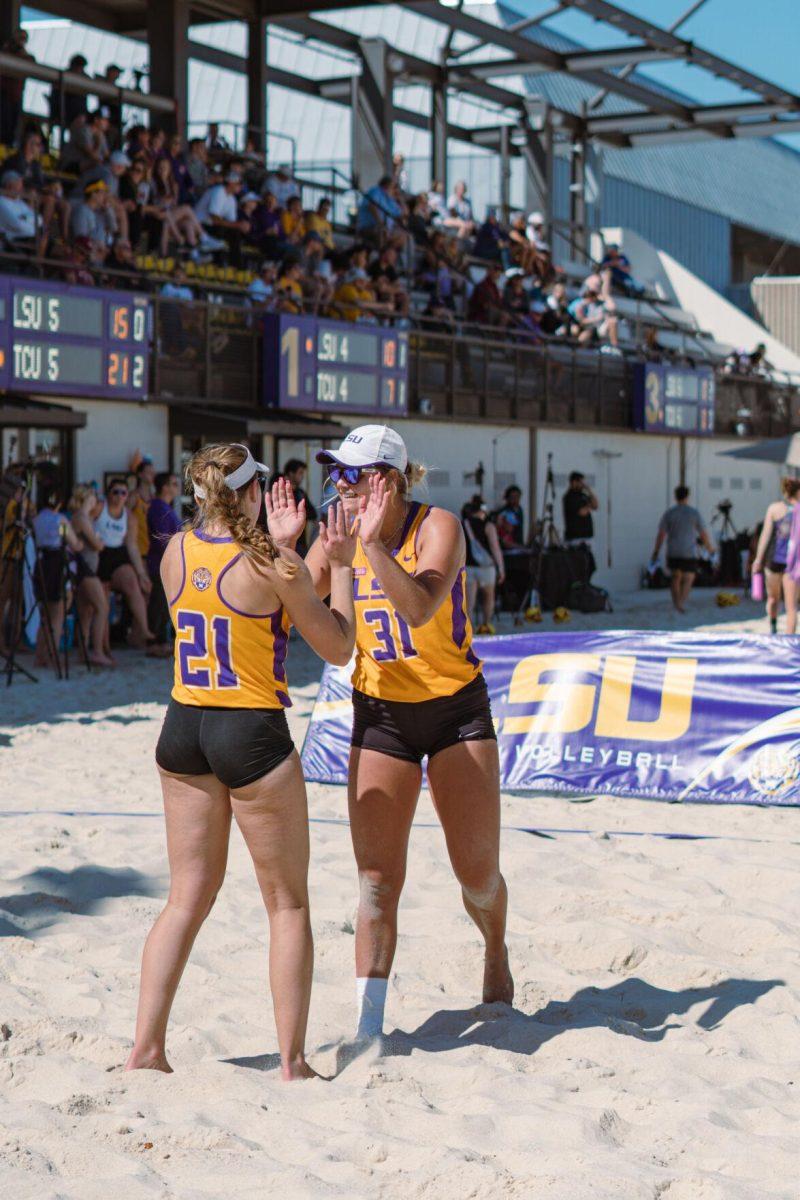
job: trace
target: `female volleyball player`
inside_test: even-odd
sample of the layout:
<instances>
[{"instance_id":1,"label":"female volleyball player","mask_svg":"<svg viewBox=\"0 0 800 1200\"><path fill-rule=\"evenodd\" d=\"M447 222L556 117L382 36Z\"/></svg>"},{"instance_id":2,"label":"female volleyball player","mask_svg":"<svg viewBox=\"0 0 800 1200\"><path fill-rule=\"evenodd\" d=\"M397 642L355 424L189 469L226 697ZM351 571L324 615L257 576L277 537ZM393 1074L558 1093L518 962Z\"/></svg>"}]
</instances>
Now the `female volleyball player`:
<instances>
[{"instance_id":1,"label":"female volleyball player","mask_svg":"<svg viewBox=\"0 0 800 1200\"><path fill-rule=\"evenodd\" d=\"M353 682L354 720L349 775L349 807L351 831L361 887L355 940L359 1036L381 1034L387 982L396 946L398 903L404 881L409 833L421 786L421 763L425 755L432 798L443 827L451 863L460 883L464 904L485 940L483 1001L513 1001L513 986L505 945L507 891L499 866L500 797L497 745L485 681L471 643L471 630L465 600L465 543L460 523L452 513L411 500L411 488L425 472L410 463L402 437L389 427L369 425L354 430L336 450L319 452L349 518L359 516L358 545L353 562L357 653ZM295 511L290 491L276 488L267 505L274 537L291 542L303 525L304 513ZM327 595L333 583L323 545L316 543L305 560L320 595Z\"/></svg>"},{"instance_id":2,"label":"female volleyball player","mask_svg":"<svg viewBox=\"0 0 800 1200\"><path fill-rule=\"evenodd\" d=\"M307 895L308 831L305 786L283 709L290 704L284 667L290 619L320 656L339 664L348 662L354 643L352 567L355 539L347 530L341 504L320 527L319 550L331 579L330 610L319 600L304 562L291 550L281 549L256 525L268 472L242 445L213 445L198 451L186 469L199 504L193 528L169 541L160 569L175 629L175 683L156 752L163 790L171 880L168 902L148 936L144 950L135 1043L126 1067L170 1070L165 1051L166 1024L177 986L198 930L211 909L225 874L231 815L235 816L253 860L270 923L270 977L283 1078L289 1081L314 1074L303 1058L313 954Z\"/></svg>"},{"instance_id":3,"label":"female volleyball player","mask_svg":"<svg viewBox=\"0 0 800 1200\"><path fill-rule=\"evenodd\" d=\"M751 571L755 574L765 571L767 615L770 621L770 629L773 634L777 632L777 619L781 598L784 599L786 611L786 632L790 634L795 632L797 617L797 586L790 573L786 573L786 566L794 507L800 494L800 480L785 476L781 485L782 498L768 506Z\"/></svg>"}]
</instances>

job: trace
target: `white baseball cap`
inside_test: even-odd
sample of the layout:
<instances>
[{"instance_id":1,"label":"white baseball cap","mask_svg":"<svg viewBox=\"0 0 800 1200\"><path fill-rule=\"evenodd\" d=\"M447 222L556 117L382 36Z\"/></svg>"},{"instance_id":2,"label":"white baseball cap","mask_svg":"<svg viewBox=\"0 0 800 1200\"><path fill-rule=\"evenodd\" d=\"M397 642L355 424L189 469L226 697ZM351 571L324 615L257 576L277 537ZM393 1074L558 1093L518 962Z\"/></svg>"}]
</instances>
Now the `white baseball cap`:
<instances>
[{"instance_id":1,"label":"white baseball cap","mask_svg":"<svg viewBox=\"0 0 800 1200\"><path fill-rule=\"evenodd\" d=\"M528 217L527 224L534 226L539 226L544 224L544 218L542 212L531 212Z\"/></svg>"},{"instance_id":2,"label":"white baseball cap","mask_svg":"<svg viewBox=\"0 0 800 1200\"><path fill-rule=\"evenodd\" d=\"M334 463L344 466L355 466L362 467L378 465L385 465L404 472L408 463L408 456L405 444L400 434L386 425L368 424L354 429L341 443L338 448L330 450L320 450L315 457L319 463Z\"/></svg>"}]
</instances>

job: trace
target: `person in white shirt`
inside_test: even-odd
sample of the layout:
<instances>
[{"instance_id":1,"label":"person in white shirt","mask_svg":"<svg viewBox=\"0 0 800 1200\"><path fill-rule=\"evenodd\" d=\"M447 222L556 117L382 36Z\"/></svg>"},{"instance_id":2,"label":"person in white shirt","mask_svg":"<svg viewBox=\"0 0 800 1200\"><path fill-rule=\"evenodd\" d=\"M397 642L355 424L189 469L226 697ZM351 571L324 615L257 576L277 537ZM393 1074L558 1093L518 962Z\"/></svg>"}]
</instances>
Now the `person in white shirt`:
<instances>
[{"instance_id":1,"label":"person in white shirt","mask_svg":"<svg viewBox=\"0 0 800 1200\"><path fill-rule=\"evenodd\" d=\"M241 243L243 235L249 230L249 221L239 217L238 210L237 197L242 185L240 177L235 174L230 174L223 183L212 186L201 196L194 209L195 215L206 231L225 240L229 248L231 264L239 267L241 260ZM204 244L202 248L211 248Z\"/></svg>"},{"instance_id":2,"label":"person in white shirt","mask_svg":"<svg viewBox=\"0 0 800 1200\"><path fill-rule=\"evenodd\" d=\"M24 249L26 242L35 238L37 231L37 218L33 209L22 197L24 185L22 176L16 171L6 171L0 180L0 236L14 249Z\"/></svg>"},{"instance_id":3,"label":"person in white shirt","mask_svg":"<svg viewBox=\"0 0 800 1200\"><path fill-rule=\"evenodd\" d=\"M274 194L280 208L285 208L290 198L296 195L300 195L301 190L299 185L292 177L290 167L286 165L281 165L276 168L275 172L268 175L263 186L262 196L268 191Z\"/></svg>"}]
</instances>

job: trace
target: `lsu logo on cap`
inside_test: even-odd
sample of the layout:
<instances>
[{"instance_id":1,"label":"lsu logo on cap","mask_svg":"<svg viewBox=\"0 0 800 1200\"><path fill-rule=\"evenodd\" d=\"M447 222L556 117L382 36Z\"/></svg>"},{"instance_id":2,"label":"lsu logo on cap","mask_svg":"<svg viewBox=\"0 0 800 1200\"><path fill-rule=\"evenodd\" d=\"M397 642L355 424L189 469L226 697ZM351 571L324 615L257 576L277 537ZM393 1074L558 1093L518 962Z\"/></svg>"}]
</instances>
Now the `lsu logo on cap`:
<instances>
[{"instance_id":1,"label":"lsu logo on cap","mask_svg":"<svg viewBox=\"0 0 800 1200\"><path fill-rule=\"evenodd\" d=\"M199 591L203 592L208 589L212 581L212 573L207 567L198 567L193 570L191 578L192 585Z\"/></svg>"},{"instance_id":2,"label":"lsu logo on cap","mask_svg":"<svg viewBox=\"0 0 800 1200\"><path fill-rule=\"evenodd\" d=\"M363 436L353 433L352 433L345 439L345 443L361 443L363 440Z\"/></svg>"}]
</instances>

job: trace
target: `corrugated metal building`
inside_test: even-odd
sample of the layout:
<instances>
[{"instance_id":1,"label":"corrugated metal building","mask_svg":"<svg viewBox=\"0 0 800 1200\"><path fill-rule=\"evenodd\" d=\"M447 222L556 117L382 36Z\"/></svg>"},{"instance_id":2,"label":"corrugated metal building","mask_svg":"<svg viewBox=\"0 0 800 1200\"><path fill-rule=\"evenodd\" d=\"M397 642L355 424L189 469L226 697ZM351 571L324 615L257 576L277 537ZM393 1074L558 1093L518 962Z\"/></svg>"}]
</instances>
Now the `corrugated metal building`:
<instances>
[{"instance_id":1,"label":"corrugated metal building","mask_svg":"<svg viewBox=\"0 0 800 1200\"><path fill-rule=\"evenodd\" d=\"M773 140L718 140L622 150L604 148L594 161L599 193L588 214L595 225L629 227L673 256L716 289L736 295L735 283L763 271L776 246L786 241L800 248L800 155ZM297 163L334 164L350 175L350 117L345 107L268 85L269 156L274 160L294 159ZM79 49L99 72L112 60L124 67L146 67L146 45L79 26L50 20L30 23L30 48L38 60L60 67ZM324 19L364 36L380 36L397 49L433 60L445 38L444 27L393 4L323 14ZM246 118L245 81L240 75L195 60L190 63L190 116L198 130L210 119L241 126ZM280 29L270 32L269 61L280 69L310 78L352 74L352 59L344 52L310 45ZM500 173L498 157L460 143L450 143L450 179L466 178L478 213L500 198ZM503 79L504 88L541 95L559 107L576 111L596 90L580 78L543 74ZM394 146L407 156L411 186L421 189L429 184L430 136L424 132L397 124ZM245 52L245 26L231 23L194 28L192 38L241 55ZM465 126L496 125L498 113L484 101L450 100L450 120ZM568 217L569 161L562 157L556 161L554 214ZM427 114L430 100L425 87L398 88L397 101L404 106ZM520 15L504 5L486 4L471 6L484 20L511 25ZM557 49L573 49L577 44L538 26L527 35ZM511 202L521 208L524 196L520 161L512 167ZM45 112L44 86L28 83L27 105ZM596 114L630 110L630 102L610 95ZM453 46L468 45L471 40L457 34Z\"/></svg>"}]
</instances>

